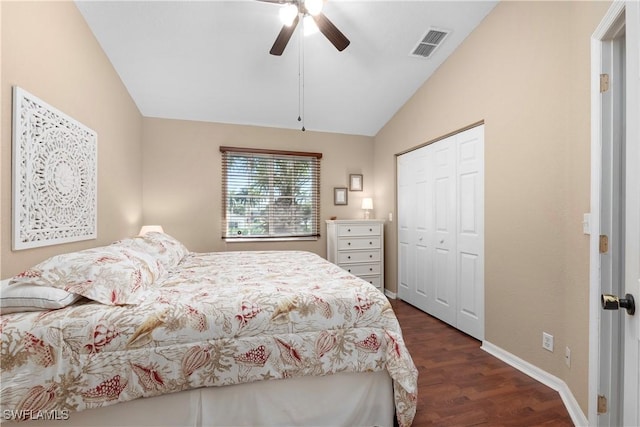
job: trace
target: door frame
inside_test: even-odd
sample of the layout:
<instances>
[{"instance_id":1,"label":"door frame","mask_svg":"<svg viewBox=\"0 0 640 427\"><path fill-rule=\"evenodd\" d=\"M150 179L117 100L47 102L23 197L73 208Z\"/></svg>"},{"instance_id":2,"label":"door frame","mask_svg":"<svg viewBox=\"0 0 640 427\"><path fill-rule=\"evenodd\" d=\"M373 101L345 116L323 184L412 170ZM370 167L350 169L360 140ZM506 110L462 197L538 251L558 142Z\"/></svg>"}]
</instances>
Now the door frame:
<instances>
[{"instance_id":1,"label":"door frame","mask_svg":"<svg viewBox=\"0 0 640 427\"><path fill-rule=\"evenodd\" d=\"M591 195L590 222L590 282L589 303L590 307L589 334L589 374L588 413L589 425L598 426L600 420L598 415L597 404L600 378L601 362L600 353L602 344L600 335L602 310L600 301L601 287L599 240L600 233L603 161L602 149L603 141L603 105L600 93L600 74L607 68L606 61L603 57L604 46L607 36L618 24L621 17L625 12L624 2L614 2L592 36L591 41Z\"/></svg>"},{"instance_id":2,"label":"door frame","mask_svg":"<svg viewBox=\"0 0 640 427\"><path fill-rule=\"evenodd\" d=\"M640 129L636 119L640 113L640 96L638 96L640 75L640 43L631 40L640 32L640 8L632 2L614 1L591 38L591 199L590 236L589 337L589 365L588 376L589 390L588 415L589 425L597 426L599 422L597 411L597 400L601 361L600 356L600 317L602 310L600 303L600 257L599 253L601 181L603 171L602 156L603 108L600 95L600 76L604 64L603 47L609 33L619 25L619 21L623 15L627 41L626 54L626 98L625 102L626 116L626 148L627 166L640 157ZM625 253L626 253L624 289L628 292L638 294L639 287L637 282L640 277L640 262L636 259L640 251L637 240L640 235L640 196L630 191L627 184L626 201ZM623 363L626 370L637 377L637 367L629 361L638 361L637 345L629 352L631 346L627 345ZM625 392L624 413L618 415L626 423L639 423L637 412L631 415L633 405L629 405L629 395ZM637 167L626 167L626 183L637 182L640 178ZM625 351L624 342L618 350L621 357ZM629 319L625 317L626 324L630 325Z\"/></svg>"},{"instance_id":3,"label":"door frame","mask_svg":"<svg viewBox=\"0 0 640 427\"><path fill-rule=\"evenodd\" d=\"M640 180L640 171L637 166L640 162L640 124L638 120L640 116L640 4L636 1L627 1L626 6L626 107L627 113L626 156L627 174L626 183L627 191L626 202L625 293L635 294L636 300L640 300L640 193L637 189L637 184ZM640 408L638 401L640 394L640 314L636 312L634 316L624 315L625 331L624 378L623 425L640 425Z\"/></svg>"},{"instance_id":4,"label":"door frame","mask_svg":"<svg viewBox=\"0 0 640 427\"><path fill-rule=\"evenodd\" d=\"M597 378L590 389L594 394L589 397L589 415L597 418L589 424L607 426L620 424L622 416L622 380L623 318L619 312L604 312L600 306L600 293L624 295L620 278L624 276L623 264L624 256L624 225L620 217L624 203L624 169L621 164L624 160L624 154L619 151L624 145L624 88L620 86L624 73L620 66L625 54L621 49L621 36L625 30L625 9L623 3L617 3L610 10L592 38L592 64L598 68L592 68L592 102L597 111L592 111L593 134L592 139L592 187L591 206L592 226L590 244L590 272L593 293L590 297L591 307L591 319L597 329L590 334L590 340L597 343ZM609 249L606 254L599 254L599 235L607 235L609 239ZM602 394L606 397L608 410L598 416L598 396ZM601 93L600 74L607 74L611 83L606 93Z\"/></svg>"}]
</instances>

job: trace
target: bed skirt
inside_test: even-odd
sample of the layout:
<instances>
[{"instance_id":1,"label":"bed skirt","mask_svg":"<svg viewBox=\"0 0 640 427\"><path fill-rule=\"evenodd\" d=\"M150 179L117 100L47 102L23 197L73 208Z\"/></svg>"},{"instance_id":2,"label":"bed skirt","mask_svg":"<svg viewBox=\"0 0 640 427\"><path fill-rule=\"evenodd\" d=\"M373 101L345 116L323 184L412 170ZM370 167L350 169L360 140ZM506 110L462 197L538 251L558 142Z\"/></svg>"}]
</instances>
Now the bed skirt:
<instances>
[{"instance_id":1,"label":"bed skirt","mask_svg":"<svg viewBox=\"0 0 640 427\"><path fill-rule=\"evenodd\" d=\"M3 426L29 427L60 426L79 426L158 427L162 426L181 427L240 426L383 426L393 427L394 403L392 380L386 371L361 373L343 373L319 377L307 377L265 381L219 387L201 388L149 398L142 398L106 407L68 413L68 419L56 421L48 420L34 420L18 422L2 422Z\"/></svg>"}]
</instances>

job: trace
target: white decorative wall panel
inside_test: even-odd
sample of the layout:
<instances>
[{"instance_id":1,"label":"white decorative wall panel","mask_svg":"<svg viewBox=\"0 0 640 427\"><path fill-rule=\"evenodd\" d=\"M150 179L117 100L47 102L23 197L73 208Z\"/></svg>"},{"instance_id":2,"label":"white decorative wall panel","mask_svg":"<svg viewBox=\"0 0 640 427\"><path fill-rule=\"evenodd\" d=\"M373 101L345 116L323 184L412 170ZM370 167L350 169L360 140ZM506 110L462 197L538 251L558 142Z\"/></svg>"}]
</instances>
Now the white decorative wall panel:
<instances>
[{"instance_id":1,"label":"white decorative wall panel","mask_svg":"<svg viewBox=\"0 0 640 427\"><path fill-rule=\"evenodd\" d=\"M13 249L16 250L97 238L97 133L19 87L14 87L13 104Z\"/></svg>"}]
</instances>

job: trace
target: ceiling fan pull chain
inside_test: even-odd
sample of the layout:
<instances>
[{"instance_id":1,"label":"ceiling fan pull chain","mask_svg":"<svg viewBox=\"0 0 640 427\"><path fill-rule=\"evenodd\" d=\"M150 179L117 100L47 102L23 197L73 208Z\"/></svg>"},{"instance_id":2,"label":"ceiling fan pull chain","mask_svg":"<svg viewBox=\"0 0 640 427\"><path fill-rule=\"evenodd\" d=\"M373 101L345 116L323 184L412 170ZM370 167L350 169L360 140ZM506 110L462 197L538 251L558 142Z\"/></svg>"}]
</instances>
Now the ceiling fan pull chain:
<instances>
[{"instance_id":1,"label":"ceiling fan pull chain","mask_svg":"<svg viewBox=\"0 0 640 427\"><path fill-rule=\"evenodd\" d=\"M304 132L306 130L304 124L304 36L304 20L302 20L299 37L299 102L299 112L298 121L302 122L302 126L301 130Z\"/></svg>"},{"instance_id":2,"label":"ceiling fan pull chain","mask_svg":"<svg viewBox=\"0 0 640 427\"><path fill-rule=\"evenodd\" d=\"M301 44L302 42L300 38L298 40L298 120L300 123L301 119L301 48L302 50Z\"/></svg>"}]
</instances>

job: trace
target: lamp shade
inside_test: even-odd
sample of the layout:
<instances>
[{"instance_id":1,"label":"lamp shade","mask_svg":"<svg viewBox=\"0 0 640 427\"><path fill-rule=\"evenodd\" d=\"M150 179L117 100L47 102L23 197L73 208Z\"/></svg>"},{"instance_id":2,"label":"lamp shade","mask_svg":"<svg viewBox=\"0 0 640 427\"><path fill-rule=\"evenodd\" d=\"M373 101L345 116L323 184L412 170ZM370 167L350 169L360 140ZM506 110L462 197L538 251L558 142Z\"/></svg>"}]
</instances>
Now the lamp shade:
<instances>
[{"instance_id":1,"label":"lamp shade","mask_svg":"<svg viewBox=\"0 0 640 427\"><path fill-rule=\"evenodd\" d=\"M363 198L362 201L362 209L366 209L369 210L373 209L373 203L372 198Z\"/></svg>"},{"instance_id":2,"label":"lamp shade","mask_svg":"<svg viewBox=\"0 0 640 427\"><path fill-rule=\"evenodd\" d=\"M139 235L142 236L147 233L150 232L159 232L163 233L164 232L162 226L158 225L144 225L140 230Z\"/></svg>"}]
</instances>

